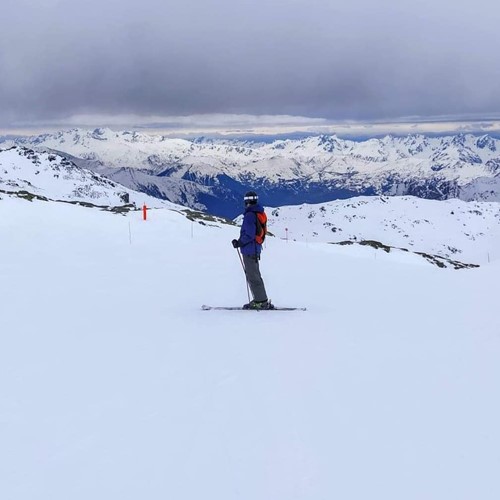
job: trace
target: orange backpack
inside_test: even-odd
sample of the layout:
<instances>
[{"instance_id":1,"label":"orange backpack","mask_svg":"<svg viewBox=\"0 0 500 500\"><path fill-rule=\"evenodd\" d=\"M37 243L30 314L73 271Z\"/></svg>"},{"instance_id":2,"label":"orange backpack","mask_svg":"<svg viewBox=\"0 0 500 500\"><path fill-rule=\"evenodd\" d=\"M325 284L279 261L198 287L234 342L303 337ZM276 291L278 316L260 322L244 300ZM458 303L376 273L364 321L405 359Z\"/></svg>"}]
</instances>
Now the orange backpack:
<instances>
[{"instance_id":1,"label":"orange backpack","mask_svg":"<svg viewBox=\"0 0 500 500\"><path fill-rule=\"evenodd\" d=\"M267 216L265 212L256 212L256 234L255 239L258 244L262 245L265 239L267 232Z\"/></svg>"}]
</instances>

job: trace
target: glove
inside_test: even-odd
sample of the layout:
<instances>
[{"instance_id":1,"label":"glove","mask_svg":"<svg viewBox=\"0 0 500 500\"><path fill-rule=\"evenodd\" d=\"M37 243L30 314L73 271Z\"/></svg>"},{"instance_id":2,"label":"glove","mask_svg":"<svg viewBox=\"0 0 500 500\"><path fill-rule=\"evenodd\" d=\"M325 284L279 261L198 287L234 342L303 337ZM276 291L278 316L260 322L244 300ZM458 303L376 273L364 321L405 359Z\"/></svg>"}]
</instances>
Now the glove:
<instances>
[{"instance_id":1,"label":"glove","mask_svg":"<svg viewBox=\"0 0 500 500\"><path fill-rule=\"evenodd\" d=\"M237 239L233 239L232 242L231 242L234 248L237 248L241 246L239 241Z\"/></svg>"}]
</instances>

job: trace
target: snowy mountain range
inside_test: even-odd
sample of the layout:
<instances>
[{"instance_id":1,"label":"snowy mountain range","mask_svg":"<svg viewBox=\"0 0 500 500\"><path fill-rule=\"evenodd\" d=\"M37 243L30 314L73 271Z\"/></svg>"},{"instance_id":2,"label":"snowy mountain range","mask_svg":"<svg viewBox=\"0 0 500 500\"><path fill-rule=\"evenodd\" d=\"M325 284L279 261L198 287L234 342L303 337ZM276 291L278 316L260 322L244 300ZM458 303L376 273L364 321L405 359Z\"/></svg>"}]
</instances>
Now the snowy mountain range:
<instances>
[{"instance_id":1,"label":"snowy mountain range","mask_svg":"<svg viewBox=\"0 0 500 500\"><path fill-rule=\"evenodd\" d=\"M310 137L296 140L278 140L271 143L230 140L199 139L195 140L170 139L163 136L132 132L116 132L109 129L75 129L51 134L15 139L16 144L39 150L59 151L76 164L93 170L130 188L197 209L235 218L241 207L241 195L250 188L258 190L264 204L275 206L306 203L319 203L362 195L409 195L438 200L457 198L467 201L500 201L500 141L489 136L460 135L447 137L428 137L421 135L402 137L391 136L359 142L341 139L335 136ZM4 145L13 143L6 140Z\"/></svg>"},{"instance_id":2,"label":"snowy mountain range","mask_svg":"<svg viewBox=\"0 0 500 500\"><path fill-rule=\"evenodd\" d=\"M443 201L427 200L414 197L387 197L360 197L314 205L267 207L269 229L275 236L309 243L318 242L332 243L373 241L400 249L426 253L465 263L483 264L496 257L500 240L500 204L492 202L465 202L457 199ZM145 203L152 208L168 208L183 213L189 218L204 222L225 222L211 216L193 212L184 207L132 190L88 169L79 167L72 161L54 152L37 152L26 147L16 146L8 150L0 150L0 193L21 197L78 203L117 211L138 209Z\"/></svg>"}]
</instances>

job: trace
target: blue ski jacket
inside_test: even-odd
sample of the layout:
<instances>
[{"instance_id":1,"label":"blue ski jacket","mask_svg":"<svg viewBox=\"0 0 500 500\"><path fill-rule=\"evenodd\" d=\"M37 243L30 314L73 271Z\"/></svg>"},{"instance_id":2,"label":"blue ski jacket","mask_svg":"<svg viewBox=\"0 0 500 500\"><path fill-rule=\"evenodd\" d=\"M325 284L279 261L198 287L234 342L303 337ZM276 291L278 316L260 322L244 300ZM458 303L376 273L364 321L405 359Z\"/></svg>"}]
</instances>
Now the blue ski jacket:
<instances>
[{"instance_id":1,"label":"blue ski jacket","mask_svg":"<svg viewBox=\"0 0 500 500\"><path fill-rule=\"evenodd\" d=\"M255 239L257 228L257 212L264 212L264 208L259 204L247 206L244 213L244 217L240 232L239 242L241 246L241 254L249 256L259 256L262 249L262 245L258 244Z\"/></svg>"}]
</instances>

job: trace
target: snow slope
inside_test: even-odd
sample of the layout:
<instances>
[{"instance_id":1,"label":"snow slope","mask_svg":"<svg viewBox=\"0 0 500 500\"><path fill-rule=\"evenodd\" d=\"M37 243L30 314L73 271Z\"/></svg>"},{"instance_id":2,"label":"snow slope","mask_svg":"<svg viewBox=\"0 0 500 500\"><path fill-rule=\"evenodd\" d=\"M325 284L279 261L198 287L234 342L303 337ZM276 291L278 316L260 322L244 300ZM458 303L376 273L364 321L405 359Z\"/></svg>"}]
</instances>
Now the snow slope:
<instances>
[{"instance_id":1,"label":"snow slope","mask_svg":"<svg viewBox=\"0 0 500 500\"><path fill-rule=\"evenodd\" d=\"M305 313L253 312L203 312L200 304L241 304L247 299L241 265L229 241L238 234L235 227L194 224L172 209L152 210L146 223L137 212L120 215L67 204L20 200L0 193L0 306L2 314L0 341L0 498L11 500L147 500L215 498L221 500L357 499L404 500L497 500L500 495L500 401L497 394L500 380L500 324L497 295L500 270L498 261L475 270L440 270L409 254L374 254L372 249L284 241L269 237L261 265L270 297L278 304L308 306Z\"/></svg>"},{"instance_id":2,"label":"snow slope","mask_svg":"<svg viewBox=\"0 0 500 500\"><path fill-rule=\"evenodd\" d=\"M25 191L31 194L55 200L75 201L90 203L101 206L118 206L129 204L139 206L145 203L151 207L175 207L170 203L129 189L87 169L79 167L61 155L49 152L37 151L24 147L13 147L7 150L0 150L0 190L11 193Z\"/></svg>"},{"instance_id":3,"label":"snow slope","mask_svg":"<svg viewBox=\"0 0 500 500\"><path fill-rule=\"evenodd\" d=\"M267 208L269 230L279 237L303 241L339 242L350 241L374 240L390 246L434 254L469 263L484 263L495 258L500 258L500 203L466 202L459 200L427 200L414 197L358 197L348 200L341 200L320 204Z\"/></svg>"}]
</instances>

